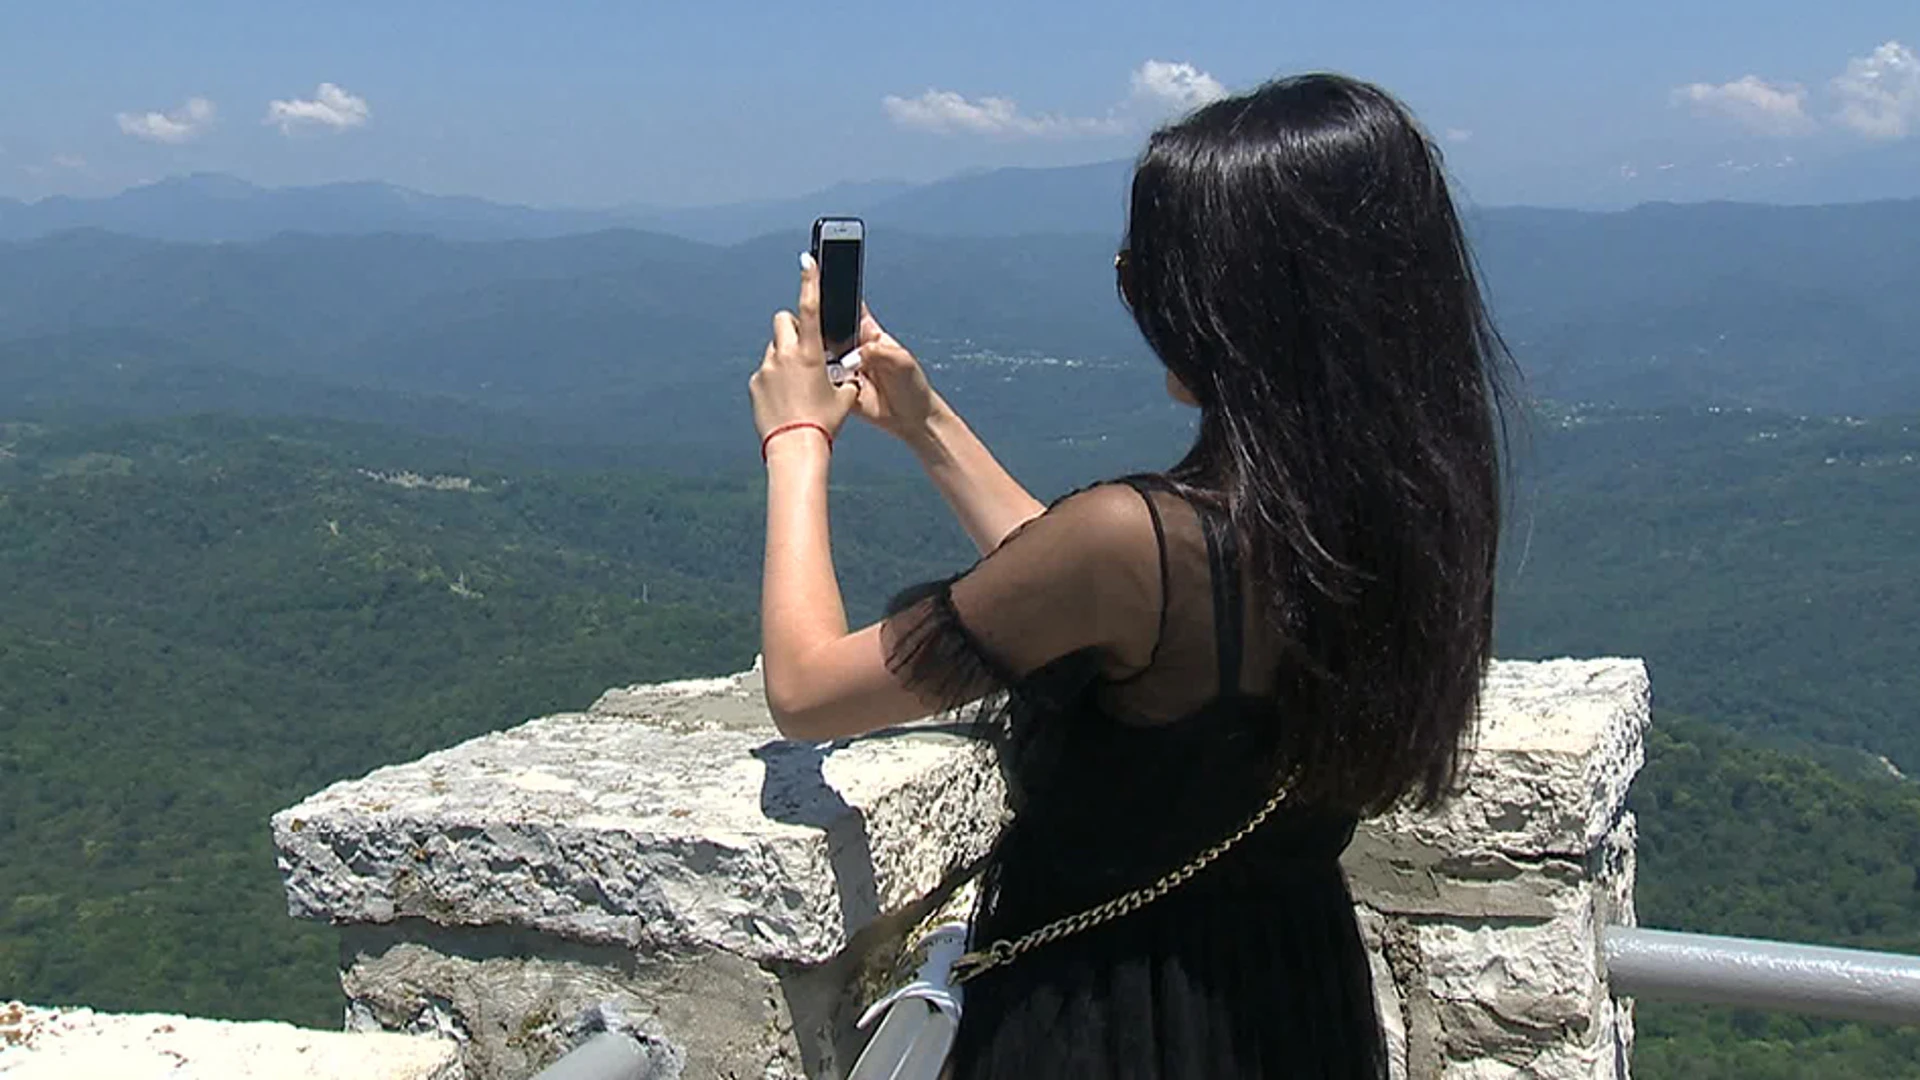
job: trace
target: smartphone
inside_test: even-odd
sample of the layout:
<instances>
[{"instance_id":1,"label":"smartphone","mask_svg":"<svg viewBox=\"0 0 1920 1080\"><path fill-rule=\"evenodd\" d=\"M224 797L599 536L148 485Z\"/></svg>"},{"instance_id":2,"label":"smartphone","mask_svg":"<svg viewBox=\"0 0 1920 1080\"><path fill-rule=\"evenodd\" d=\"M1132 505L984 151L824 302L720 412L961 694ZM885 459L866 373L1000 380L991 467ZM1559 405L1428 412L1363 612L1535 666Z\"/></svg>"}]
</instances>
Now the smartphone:
<instances>
[{"instance_id":1,"label":"smartphone","mask_svg":"<svg viewBox=\"0 0 1920 1080\"><path fill-rule=\"evenodd\" d=\"M838 383L844 373L837 362L856 345L861 309L865 229L863 221L856 217L821 217L812 226L811 251L820 269L820 306L821 328L831 375Z\"/></svg>"}]
</instances>

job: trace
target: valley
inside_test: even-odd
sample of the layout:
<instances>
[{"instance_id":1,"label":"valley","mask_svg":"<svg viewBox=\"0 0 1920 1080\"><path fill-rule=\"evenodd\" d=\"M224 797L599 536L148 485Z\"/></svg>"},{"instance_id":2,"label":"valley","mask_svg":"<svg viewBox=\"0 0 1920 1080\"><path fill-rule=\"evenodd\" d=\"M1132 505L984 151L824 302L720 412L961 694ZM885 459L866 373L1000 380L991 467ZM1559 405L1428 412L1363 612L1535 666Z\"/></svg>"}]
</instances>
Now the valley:
<instances>
[{"instance_id":1,"label":"valley","mask_svg":"<svg viewBox=\"0 0 1920 1080\"><path fill-rule=\"evenodd\" d=\"M477 239L401 233L272 236L206 244L74 230L0 244L0 988L30 1000L338 1024L332 936L286 918L264 824L268 814L329 783L540 715L583 707L609 686L738 670L755 654L763 488L743 387L770 311L789 302L792 234L719 244L622 229L542 238ZM1642 822L1640 916L1651 925L1920 952L1920 741L1920 324L1899 283L1920 278L1920 202L1837 208L1650 207L1618 216L1511 210L1482 219L1482 260L1522 374L1509 454L1512 489L1497 615L1500 656L1644 656L1653 674L1657 726L1632 803ZM1193 430L1112 292L1110 235L1088 231L1000 237L891 233L873 250L872 304L1003 460L1041 497L1178 458ZM1915 1032L1716 1010L1642 1006L1636 1071L1648 1077L1920 1077ZM842 438L831 492L837 563L853 620L873 619L894 589L968 565L972 550L905 451L858 429Z\"/></svg>"}]
</instances>

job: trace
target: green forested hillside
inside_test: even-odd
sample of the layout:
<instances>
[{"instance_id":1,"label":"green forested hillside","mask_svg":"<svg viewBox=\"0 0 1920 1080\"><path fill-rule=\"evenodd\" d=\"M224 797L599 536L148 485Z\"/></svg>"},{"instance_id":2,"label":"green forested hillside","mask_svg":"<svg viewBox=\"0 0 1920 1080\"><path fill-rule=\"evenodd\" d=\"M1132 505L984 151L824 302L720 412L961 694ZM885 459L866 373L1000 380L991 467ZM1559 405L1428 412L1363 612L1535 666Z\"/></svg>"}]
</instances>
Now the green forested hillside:
<instances>
[{"instance_id":1,"label":"green forested hillside","mask_svg":"<svg viewBox=\"0 0 1920 1080\"><path fill-rule=\"evenodd\" d=\"M0 426L0 996L336 1024L332 935L285 918L264 818L321 785L545 712L584 706L609 685L741 668L754 652L761 496L753 479L688 478L535 449L475 448L391 430L306 421L206 418L126 425ZM1518 447L1520 488L1502 598L1502 655L1644 655L1651 660L1658 713L1647 766L1632 796L1642 824L1640 913L1652 925L1920 951L1920 797L1870 756L1911 762L1910 702L1920 654L1910 582L1920 579L1913 504L1915 435L1898 421L1859 425L1740 413L1619 414L1544 412ZM1645 1005L1637 1073L1651 1077L1916 1077L1914 1032ZM854 618L870 617L893 587L965 561L970 551L935 496L918 482L862 468L859 448L847 455L834 494L836 553ZM1009 458L1050 487L1153 460L1167 448L1165 422L1083 419L1083 438L1015 442ZM1733 730L1819 750L1835 767L1763 745Z\"/></svg>"},{"instance_id":2,"label":"green forested hillside","mask_svg":"<svg viewBox=\"0 0 1920 1080\"><path fill-rule=\"evenodd\" d=\"M1920 423L1803 418L1730 409L1647 413L1547 407L1516 451L1515 503L1502 580L1499 635L1501 656L1626 655L1648 658L1657 718L1631 799L1640 821L1638 912L1643 923L1661 927L1920 953L1920 787L1894 776L1882 756L1911 771L1920 759L1914 704L1920 680ZM1646 1002L1641 1005L1635 1076L1695 1080L1851 1080L1920 1077L1920 1030L1816 1021L1793 1016Z\"/></svg>"},{"instance_id":3,"label":"green forested hillside","mask_svg":"<svg viewBox=\"0 0 1920 1080\"><path fill-rule=\"evenodd\" d=\"M0 245L0 399L150 410L280 411L295 401L336 418L443 425L490 413L554 439L564 434L615 444L698 438L706 427L735 415L729 399L764 344L768 314L793 300L793 256L805 240L803 215L788 230L724 248L631 229L491 243L417 235L283 235L247 243L186 245L81 230ZM1488 211L1475 218L1474 237L1498 318L1538 395L1628 407L1718 405L1872 415L1920 411L1920 317L1908 285L1920 275L1920 200L1825 207L1654 205L1608 215L1521 209ZM1112 220L1095 228L1072 213L1045 212L1062 224L1016 236L943 236L879 225L870 246L866 290L877 312L932 361L980 353L1136 364L1149 379L1159 375L1115 292L1112 263L1120 209L1096 194ZM155 367L196 368L177 406L163 394L125 395L128 377L170 383ZM1074 172L1062 170L1003 221L1069 203ZM1021 374L981 401L1049 399L1055 388ZM1104 394L1069 411L1096 417L1128 399ZM912 219L924 224L965 215L959 207L930 205ZM261 378L293 381L274 395Z\"/></svg>"},{"instance_id":4,"label":"green forested hillside","mask_svg":"<svg viewBox=\"0 0 1920 1080\"><path fill-rule=\"evenodd\" d=\"M1856 421L1715 410L1643 413L1562 410L1543 413L1516 470L1516 506L1505 557L1499 643L1503 656L1626 654L1647 657L1661 704L1777 740L1825 743L1885 756L1910 773L1920 768L1920 553L1920 421Z\"/></svg>"},{"instance_id":5,"label":"green forested hillside","mask_svg":"<svg viewBox=\"0 0 1920 1080\"><path fill-rule=\"evenodd\" d=\"M335 426L207 420L81 432L8 428L0 457L0 996L230 1016L282 1016L317 1025L339 1022L328 935L285 918L264 818L319 786L550 711L584 707L609 685L743 669L754 656L761 496L750 484L495 469L399 435ZM965 553L960 532L935 513L880 514L898 495L873 487L836 494L836 513L862 525L842 530L838 551L852 609L871 616L889 589ZM410 487L402 471L463 479Z\"/></svg>"},{"instance_id":6,"label":"green forested hillside","mask_svg":"<svg viewBox=\"0 0 1920 1080\"><path fill-rule=\"evenodd\" d=\"M1646 925L1920 954L1920 787L1888 776L1862 779L1839 775L1802 757L1754 745L1719 726L1663 710L1649 736L1647 767L1637 779L1630 799L1640 825L1638 914ZM1644 1002L1639 1005L1635 1076L1692 1080L1858 1080L1920 1077L1920 1029L1837 1023L1778 1014Z\"/></svg>"}]
</instances>

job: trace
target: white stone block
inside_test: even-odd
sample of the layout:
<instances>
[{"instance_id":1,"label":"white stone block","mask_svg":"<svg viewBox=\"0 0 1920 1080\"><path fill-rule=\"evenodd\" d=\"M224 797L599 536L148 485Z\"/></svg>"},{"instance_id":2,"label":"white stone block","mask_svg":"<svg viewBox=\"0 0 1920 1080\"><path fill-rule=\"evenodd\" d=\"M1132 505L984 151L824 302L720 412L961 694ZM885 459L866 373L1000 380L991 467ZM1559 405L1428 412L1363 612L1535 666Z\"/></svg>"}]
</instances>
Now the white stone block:
<instances>
[{"instance_id":1,"label":"white stone block","mask_svg":"<svg viewBox=\"0 0 1920 1080\"><path fill-rule=\"evenodd\" d=\"M1451 853L1490 852L1581 855L1595 848L1621 815L1631 780L1644 762L1644 733L1650 721L1650 685L1643 661L1618 659L1494 663L1484 688L1482 715L1462 792L1434 813L1396 813L1367 824L1369 831Z\"/></svg>"},{"instance_id":2,"label":"white stone block","mask_svg":"<svg viewBox=\"0 0 1920 1080\"><path fill-rule=\"evenodd\" d=\"M714 947L758 962L823 962L838 953L854 930L926 893L954 862L982 854L1002 815L999 780L983 747L950 734L910 729L833 748L781 741L757 704L758 727L740 724L743 702L759 701L758 675L609 692L593 712L544 718L330 787L272 818L292 915L340 922L384 923L415 916L444 925L505 925L670 954Z\"/></svg>"},{"instance_id":3,"label":"white stone block","mask_svg":"<svg viewBox=\"0 0 1920 1080\"><path fill-rule=\"evenodd\" d=\"M86 1009L50 1009L14 1003L0 1007L0 1076L8 1080L370 1080L465 1080L458 1047L450 1041L387 1033L359 1034L314 1031L276 1022L233 1022L154 1014L105 1014Z\"/></svg>"}]
</instances>

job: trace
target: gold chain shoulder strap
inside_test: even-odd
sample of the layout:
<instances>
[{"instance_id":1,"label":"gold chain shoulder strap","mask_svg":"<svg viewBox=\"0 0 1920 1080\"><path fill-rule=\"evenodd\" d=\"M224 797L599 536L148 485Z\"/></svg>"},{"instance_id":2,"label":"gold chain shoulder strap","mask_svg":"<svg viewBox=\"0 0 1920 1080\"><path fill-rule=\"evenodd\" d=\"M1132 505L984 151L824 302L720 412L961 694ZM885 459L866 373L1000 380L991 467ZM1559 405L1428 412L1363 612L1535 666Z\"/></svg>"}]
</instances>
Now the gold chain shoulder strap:
<instances>
[{"instance_id":1,"label":"gold chain shoulder strap","mask_svg":"<svg viewBox=\"0 0 1920 1080\"><path fill-rule=\"evenodd\" d=\"M1100 925L1134 912L1163 897L1205 869L1252 833L1274 813L1284 800L1286 789L1282 786L1251 818L1229 837L1202 852L1183 866L1165 875L1150 886L1133 890L1093 907L1055 921L1013 940L998 939L984 950L965 953L955 961L951 973L954 984L962 984L993 968L1005 965L1034 948Z\"/></svg>"}]
</instances>

